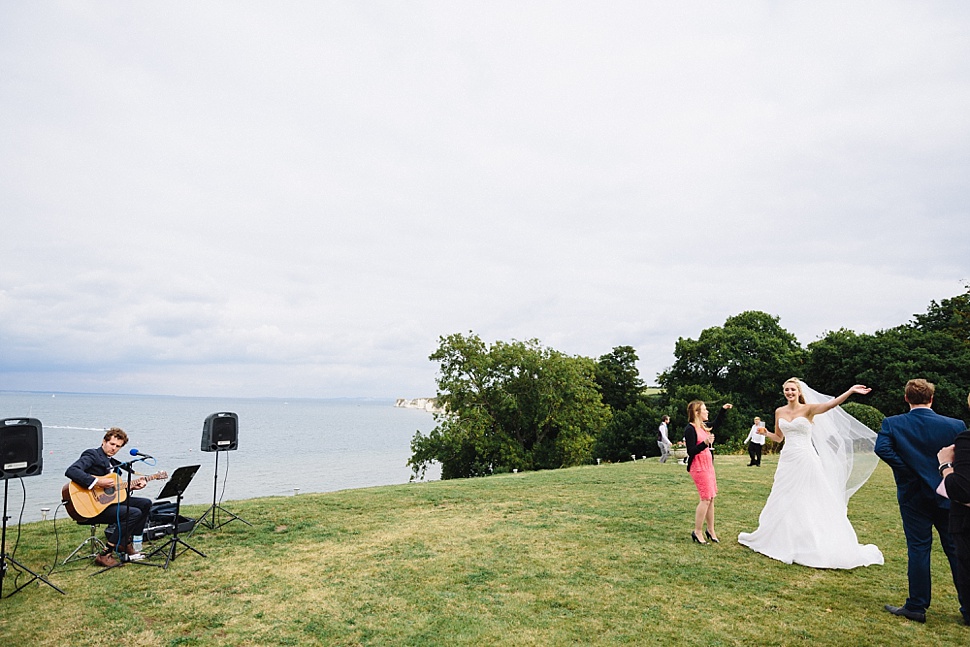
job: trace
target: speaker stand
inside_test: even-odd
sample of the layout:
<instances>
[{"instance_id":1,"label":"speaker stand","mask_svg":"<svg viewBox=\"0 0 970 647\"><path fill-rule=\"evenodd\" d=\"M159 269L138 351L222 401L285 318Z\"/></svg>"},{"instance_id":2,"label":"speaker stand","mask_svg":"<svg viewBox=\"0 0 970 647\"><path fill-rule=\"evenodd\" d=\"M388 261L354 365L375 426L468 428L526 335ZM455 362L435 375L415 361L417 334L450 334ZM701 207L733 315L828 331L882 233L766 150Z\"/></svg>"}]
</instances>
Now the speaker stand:
<instances>
[{"instance_id":1,"label":"speaker stand","mask_svg":"<svg viewBox=\"0 0 970 647\"><path fill-rule=\"evenodd\" d=\"M7 501L9 486L9 479L4 479L4 498L2 522L2 535L0 535L0 598L3 598L3 581L6 575L9 564L32 577L5 597L10 597L18 592L34 581L39 580L62 594L66 595L65 592L53 584L42 575L35 572L15 560L6 554L6 538L7 522L9 518L7 514Z\"/></svg>"},{"instance_id":2,"label":"speaker stand","mask_svg":"<svg viewBox=\"0 0 970 647\"><path fill-rule=\"evenodd\" d=\"M217 529L235 520L239 520L249 526L252 526L249 522L237 515L227 510L217 503L217 492L219 455L222 451L216 450L215 455L214 480L212 505L200 516L190 535L200 526L205 526L210 529ZM217 520L219 510L226 515L226 519L222 520Z\"/></svg>"}]
</instances>

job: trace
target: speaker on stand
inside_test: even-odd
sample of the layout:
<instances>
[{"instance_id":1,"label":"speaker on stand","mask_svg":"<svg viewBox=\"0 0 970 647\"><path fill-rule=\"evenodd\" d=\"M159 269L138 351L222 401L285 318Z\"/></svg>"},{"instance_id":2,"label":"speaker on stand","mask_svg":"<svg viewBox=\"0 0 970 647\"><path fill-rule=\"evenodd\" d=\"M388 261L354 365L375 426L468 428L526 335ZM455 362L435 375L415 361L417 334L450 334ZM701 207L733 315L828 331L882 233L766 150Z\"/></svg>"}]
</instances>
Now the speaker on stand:
<instances>
[{"instance_id":1,"label":"speaker on stand","mask_svg":"<svg viewBox=\"0 0 970 647\"><path fill-rule=\"evenodd\" d=\"M225 451L237 450L238 444L238 416L231 412L217 412L209 415L204 421L202 433L201 450L215 453L215 459L213 493L212 505L199 518L190 535L200 526L205 526L211 529L218 528L229 523L235 519L251 526L249 522L219 505L217 499L219 454ZM218 512L222 512L226 517L222 520L218 520Z\"/></svg>"},{"instance_id":2,"label":"speaker on stand","mask_svg":"<svg viewBox=\"0 0 970 647\"><path fill-rule=\"evenodd\" d=\"M0 421L0 477L4 482L4 495L2 525L2 534L0 534L0 598L3 598L3 581L7 572L8 564L31 576L26 582L15 589L7 597L14 595L35 580L39 580L63 594L64 592L44 577L21 564L6 553L7 505L10 479L42 474L43 442L42 424L39 420L31 418L10 418Z\"/></svg>"}]
</instances>

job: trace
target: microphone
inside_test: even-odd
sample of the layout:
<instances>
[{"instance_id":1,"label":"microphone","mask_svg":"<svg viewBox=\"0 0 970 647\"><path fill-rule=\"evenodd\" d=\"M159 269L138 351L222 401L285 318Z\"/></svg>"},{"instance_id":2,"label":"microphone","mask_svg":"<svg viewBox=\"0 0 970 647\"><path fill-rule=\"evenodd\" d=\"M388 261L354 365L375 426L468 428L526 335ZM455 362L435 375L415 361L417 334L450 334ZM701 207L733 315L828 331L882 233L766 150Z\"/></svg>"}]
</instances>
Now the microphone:
<instances>
[{"instance_id":1,"label":"microphone","mask_svg":"<svg viewBox=\"0 0 970 647\"><path fill-rule=\"evenodd\" d=\"M142 453L137 449L133 448L129 451L129 455L144 458L154 458L153 456L146 454Z\"/></svg>"}]
</instances>

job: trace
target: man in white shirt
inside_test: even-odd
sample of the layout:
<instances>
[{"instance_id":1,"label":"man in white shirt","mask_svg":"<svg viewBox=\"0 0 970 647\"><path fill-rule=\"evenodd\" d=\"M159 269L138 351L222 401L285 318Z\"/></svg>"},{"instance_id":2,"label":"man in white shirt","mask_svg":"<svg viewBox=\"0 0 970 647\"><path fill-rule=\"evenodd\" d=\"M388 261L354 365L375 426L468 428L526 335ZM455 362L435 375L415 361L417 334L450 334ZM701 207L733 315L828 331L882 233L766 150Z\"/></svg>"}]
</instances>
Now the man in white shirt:
<instances>
[{"instance_id":1,"label":"man in white shirt","mask_svg":"<svg viewBox=\"0 0 970 647\"><path fill-rule=\"evenodd\" d=\"M765 436L758 433L759 429L763 429L765 425L761 422L759 417L755 417L750 431L745 441L748 445L750 460L748 466L760 466L761 462L763 446L765 443Z\"/></svg>"},{"instance_id":2,"label":"man in white shirt","mask_svg":"<svg viewBox=\"0 0 970 647\"><path fill-rule=\"evenodd\" d=\"M668 428L667 426L670 419L668 415L663 415L661 424L658 429L658 445L660 448L661 454L659 462L664 464L670 455L671 443L668 437Z\"/></svg>"}]
</instances>

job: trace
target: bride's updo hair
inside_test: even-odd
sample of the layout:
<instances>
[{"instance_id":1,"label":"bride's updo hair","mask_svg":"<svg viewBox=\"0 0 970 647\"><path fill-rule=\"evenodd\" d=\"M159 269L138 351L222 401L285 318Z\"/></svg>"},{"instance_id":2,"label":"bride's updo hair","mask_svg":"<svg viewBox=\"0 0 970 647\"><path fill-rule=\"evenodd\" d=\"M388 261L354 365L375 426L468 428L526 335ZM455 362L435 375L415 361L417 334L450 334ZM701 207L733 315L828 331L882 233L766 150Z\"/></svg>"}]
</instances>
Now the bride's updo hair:
<instances>
[{"instance_id":1,"label":"bride's updo hair","mask_svg":"<svg viewBox=\"0 0 970 647\"><path fill-rule=\"evenodd\" d=\"M687 413L688 423L693 424L696 417L703 426L704 422L699 420L700 407L705 405L704 400L692 400L687 407Z\"/></svg>"},{"instance_id":2,"label":"bride's updo hair","mask_svg":"<svg viewBox=\"0 0 970 647\"><path fill-rule=\"evenodd\" d=\"M800 381L798 377L793 377L783 382L783 390L785 385L791 383L795 385L798 391L798 402L801 404L806 404L802 390Z\"/></svg>"}]
</instances>

